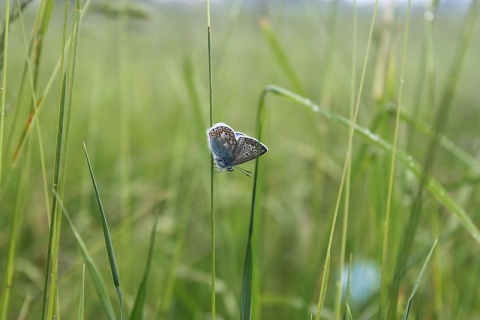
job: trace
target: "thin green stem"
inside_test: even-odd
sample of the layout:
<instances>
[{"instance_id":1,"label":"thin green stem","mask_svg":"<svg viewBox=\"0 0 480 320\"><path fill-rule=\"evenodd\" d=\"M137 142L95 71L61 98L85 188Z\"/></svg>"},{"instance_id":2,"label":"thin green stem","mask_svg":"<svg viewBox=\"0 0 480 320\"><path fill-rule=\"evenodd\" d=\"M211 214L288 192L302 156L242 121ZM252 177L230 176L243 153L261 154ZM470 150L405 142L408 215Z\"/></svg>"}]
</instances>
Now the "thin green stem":
<instances>
[{"instance_id":1,"label":"thin green stem","mask_svg":"<svg viewBox=\"0 0 480 320\"><path fill-rule=\"evenodd\" d=\"M37 98L35 86L34 82L33 69L31 64L30 59L27 54L26 61L29 78L31 92L32 102L33 109L29 116L28 123L33 125L34 124L36 125L40 156L40 161L42 170L42 174L44 191L45 201L47 212L49 212L50 208L48 197L47 177L46 170L44 153L43 146L43 142L40 125L37 112L38 112L37 106L39 102ZM17 4L19 12L20 24L21 27L25 52L28 52L28 47L26 34L24 25L23 16L20 9L21 5L19 0L17 0ZM26 139L26 136L28 131L24 132ZM29 126L29 130L30 128L33 126Z\"/></svg>"},{"instance_id":2,"label":"thin green stem","mask_svg":"<svg viewBox=\"0 0 480 320\"><path fill-rule=\"evenodd\" d=\"M216 245L215 222L215 213L214 190L214 164L213 155L211 155L210 162L211 162L210 183L210 218L211 240L211 314L212 320L215 320L216 316L216 289L215 285L216 269ZM212 73L212 63L211 40L211 32L210 9L210 1L207 0L207 36L208 58L209 86L209 103L210 127L213 126L213 96Z\"/></svg>"},{"instance_id":3,"label":"thin green stem","mask_svg":"<svg viewBox=\"0 0 480 320\"><path fill-rule=\"evenodd\" d=\"M348 228L350 193L351 171L351 158L348 158L345 187L345 192L344 217L342 231L341 248L339 270L340 277L337 286L337 294L335 304L335 314L336 320L340 318L341 309L342 303L341 299L342 295L343 272L345 261L346 243ZM351 93L350 108L350 118L353 118L355 108L356 66L357 38L357 19L356 0L354 0L353 7L354 5L353 26L353 38L352 61L350 89Z\"/></svg>"},{"instance_id":4,"label":"thin green stem","mask_svg":"<svg viewBox=\"0 0 480 320\"><path fill-rule=\"evenodd\" d=\"M391 210L392 210L392 198L393 192L396 157L397 152L398 136L401 112L403 105L403 93L405 72L407 61L407 56L408 40L410 20L411 0L409 0L406 15L402 57L399 89L398 98L398 102L395 119L395 125L392 146L392 152L390 164L389 181L388 185L386 209L385 219L383 229L383 234L382 261L381 265L382 269L380 296L382 302L382 293L385 285L387 268L386 263L388 244L389 231ZM381 316L382 303L380 303L380 308L379 315Z\"/></svg>"},{"instance_id":5,"label":"thin green stem","mask_svg":"<svg viewBox=\"0 0 480 320\"><path fill-rule=\"evenodd\" d=\"M20 181L17 186L15 209L13 213L10 237L4 274L3 277L3 283L0 298L0 319L5 320L7 317L14 276L16 270L15 266L15 262L17 243L19 237L21 222L21 214L25 199L24 197L25 193L25 189L28 182L30 167L31 140L28 144L27 158L23 170L18 172Z\"/></svg>"},{"instance_id":6,"label":"thin green stem","mask_svg":"<svg viewBox=\"0 0 480 320\"><path fill-rule=\"evenodd\" d=\"M345 161L342 172L341 180L337 197L328 245L327 249L326 260L324 267L324 274L317 307L317 311L315 319L319 320L325 299L328 279L325 275L329 271L330 253L333 241L337 217L344 186L345 179L349 165L353 146L353 140L360 103L367 69L368 60L376 17L378 6L378 0L376 0L370 27L369 36L362 71L359 87L353 118L350 123L349 135Z\"/></svg>"},{"instance_id":7,"label":"thin green stem","mask_svg":"<svg viewBox=\"0 0 480 320\"><path fill-rule=\"evenodd\" d=\"M57 291L58 267L59 228L61 216L57 216L59 211L57 209L57 199L54 195L52 202L49 241L46 266L45 271L44 288L42 310L42 318L53 319ZM63 75L62 80L59 84L59 110L57 131L53 187L54 192L58 192L60 179L61 169L63 162L62 156L65 119L66 97L67 79L64 67L64 56L66 39L68 11L69 7L69 0L66 0L65 4L63 32L62 39L61 58L60 69ZM47 295L48 297L48 305L47 302Z\"/></svg>"},{"instance_id":8,"label":"thin green stem","mask_svg":"<svg viewBox=\"0 0 480 320\"><path fill-rule=\"evenodd\" d=\"M6 101L7 79L7 72L8 52L9 32L10 4L10 0L6 0L5 15L5 21L4 48L0 49L3 50L3 61L2 84L1 90L2 92L2 97L0 115L0 190L2 190L2 179L3 157L3 147L5 124L5 109Z\"/></svg>"},{"instance_id":9,"label":"thin green stem","mask_svg":"<svg viewBox=\"0 0 480 320\"><path fill-rule=\"evenodd\" d=\"M433 126L434 132L430 140L426 151L424 164L417 192L413 201L408 219L404 229L403 236L398 252L394 271L390 304L388 318L393 318L397 317L398 299L397 299L400 287L400 282L403 277L405 265L413 244L418 227L418 223L423 212L424 192L431 187L430 174L434 164L441 135L445 129L451 108L451 103L453 99L462 69L467 50L476 29L478 18L479 1L472 1L469 8L462 36L454 57L454 61L451 65L435 117ZM479 242L478 235L474 235L474 238Z\"/></svg>"}]
</instances>

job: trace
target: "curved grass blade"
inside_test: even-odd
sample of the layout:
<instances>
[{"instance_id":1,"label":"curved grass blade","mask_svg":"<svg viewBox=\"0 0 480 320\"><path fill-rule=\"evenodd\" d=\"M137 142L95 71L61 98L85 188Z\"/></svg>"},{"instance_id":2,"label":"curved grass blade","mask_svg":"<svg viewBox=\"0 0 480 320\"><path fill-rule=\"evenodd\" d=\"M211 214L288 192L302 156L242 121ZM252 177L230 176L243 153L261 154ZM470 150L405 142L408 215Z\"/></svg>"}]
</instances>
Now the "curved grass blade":
<instances>
[{"instance_id":1,"label":"curved grass blade","mask_svg":"<svg viewBox=\"0 0 480 320\"><path fill-rule=\"evenodd\" d=\"M123 298L120 285L120 279L117 265L115 257L109 229L102 203L99 192L90 162L88 155L85 143L83 143L86 159L94 188L97 201L99 208L100 215L108 256L114 284L116 289L117 295L119 301L121 314L121 319L124 320L124 313Z\"/></svg>"},{"instance_id":2,"label":"curved grass blade","mask_svg":"<svg viewBox=\"0 0 480 320\"><path fill-rule=\"evenodd\" d=\"M76 239L85 262L88 271L91 278L96 291L101 301L102 301L103 307L108 316L109 320L114 320L116 319L112 304L110 299L106 288L105 283L94 261L81 237L79 233L74 225L72 220L60 197L54 188L53 190L54 195L59 205L62 210L69 225Z\"/></svg>"},{"instance_id":3,"label":"curved grass blade","mask_svg":"<svg viewBox=\"0 0 480 320\"><path fill-rule=\"evenodd\" d=\"M440 135L439 142L442 147L453 155L461 162L470 169L476 174L480 173L480 166L474 157L460 147L447 137L444 135ZM416 131L420 132L429 137L433 137L433 130L429 124L417 118L412 114L404 110L400 110L400 119L404 120L407 123L414 127ZM391 113L395 112L394 108L387 107L386 112Z\"/></svg>"},{"instance_id":4,"label":"curved grass blade","mask_svg":"<svg viewBox=\"0 0 480 320\"><path fill-rule=\"evenodd\" d=\"M465 211L448 193L445 189L435 178L430 176L426 185L426 188L434 198L452 213L456 217L471 236L480 244L480 232ZM270 85L263 90L267 92L271 92L283 97L287 98L308 108L319 115L348 128L351 124L350 120L327 110L321 108L308 99L307 99L278 86ZM384 140L379 136L373 133L368 129L355 124L354 129L356 134L370 143L376 146L390 155L392 154L392 145ZM413 157L402 150L398 149L396 155L398 160L416 177L420 179L423 173L422 167Z\"/></svg>"},{"instance_id":5,"label":"curved grass blade","mask_svg":"<svg viewBox=\"0 0 480 320\"><path fill-rule=\"evenodd\" d=\"M409 312L413 301L414 296L419 286L420 282L422 278L427 265L438 242L438 239L436 239L432 246L432 247L426 259L418 276L411 294L409 298L403 319L406 320L408 319Z\"/></svg>"},{"instance_id":6,"label":"curved grass blade","mask_svg":"<svg viewBox=\"0 0 480 320\"><path fill-rule=\"evenodd\" d=\"M254 220L256 207L258 204L257 195L259 168L259 157L257 157L255 161L255 166L252 192L252 196L249 226L245 259L242 279L241 302L241 320L250 320L252 315L253 303L253 270L254 266L253 253ZM265 106L264 102L267 91L264 90L260 97L257 112L257 139L261 142L262 136L265 111Z\"/></svg>"}]
</instances>

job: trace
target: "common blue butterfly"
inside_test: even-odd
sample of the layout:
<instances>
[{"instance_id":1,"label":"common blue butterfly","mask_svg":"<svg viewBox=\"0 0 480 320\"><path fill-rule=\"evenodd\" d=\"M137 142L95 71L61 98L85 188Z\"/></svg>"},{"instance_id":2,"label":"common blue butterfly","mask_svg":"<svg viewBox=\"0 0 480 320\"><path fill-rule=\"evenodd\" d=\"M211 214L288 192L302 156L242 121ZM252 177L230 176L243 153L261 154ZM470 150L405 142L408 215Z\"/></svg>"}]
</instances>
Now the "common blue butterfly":
<instances>
[{"instance_id":1,"label":"common blue butterfly","mask_svg":"<svg viewBox=\"0 0 480 320\"><path fill-rule=\"evenodd\" d=\"M233 171L233 167L254 159L262 155L268 151L267 147L259 141L240 132L235 132L231 127L224 123L217 123L207 130L208 144L213 156L217 168L222 172L224 168L228 171ZM239 170L248 175L249 171L237 167Z\"/></svg>"}]
</instances>

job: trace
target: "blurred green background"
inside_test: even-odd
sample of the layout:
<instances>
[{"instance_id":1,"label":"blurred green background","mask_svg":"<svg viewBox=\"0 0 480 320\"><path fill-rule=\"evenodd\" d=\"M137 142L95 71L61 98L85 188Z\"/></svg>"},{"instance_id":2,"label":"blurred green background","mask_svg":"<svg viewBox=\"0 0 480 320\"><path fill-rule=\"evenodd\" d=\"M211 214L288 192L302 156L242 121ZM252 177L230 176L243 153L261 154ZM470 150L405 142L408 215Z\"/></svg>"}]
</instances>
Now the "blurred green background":
<instances>
[{"instance_id":1,"label":"blurred green background","mask_svg":"<svg viewBox=\"0 0 480 320\"><path fill-rule=\"evenodd\" d=\"M96 201L85 161L82 140L87 146L112 234L127 312L131 309L144 269L155 210L160 210L154 257L145 306L145 319L210 319L210 161L206 138L209 119L207 28L206 3L196 1L164 4L131 1L125 4L93 1L82 20L77 56L63 201L101 271L117 309ZM261 297L255 297L256 319L309 319L316 309L326 251L348 143L348 129L297 104L272 94L267 96L263 141L270 149L262 158L260 204L255 223L255 281ZM343 2L224 2L211 4L214 122L225 122L235 129L255 137L258 101L265 86L272 83L310 99L324 109L349 118L351 100L352 55L354 44L353 7ZM3 162L0 207L0 262L6 261L14 213L20 219L15 271L7 319L16 319L23 305L28 319L39 319L49 226L37 131L31 129L16 167L10 166L30 111L29 100L17 105L26 55L19 18L10 25ZM476 319L480 313L478 275L480 270L479 245L451 213L426 192L416 235L400 286L399 318L434 239L440 239L415 297L411 319ZM382 262L383 229L389 178L390 154L355 136L353 143L349 220L346 235L346 267L351 256L354 266L364 267L352 281L350 308L354 319L384 318L389 305L379 297ZM403 109L432 127L467 19L466 8L440 4L431 24L423 4L412 8L404 80ZM470 166L459 160L460 155L439 147L432 173L476 224L479 215L478 176L480 38L476 27L461 70L444 135L471 157ZM240 294L253 180L237 172L216 174L217 319L238 319ZM393 113L385 112L398 104L406 6L392 8L384 4L378 10L357 122L391 143L395 124ZM68 224L64 221L60 240L58 306L64 320L77 315L83 260ZM385 265L388 289L408 216L419 182L401 163L396 163L389 241ZM38 115L44 151L49 202L54 167L59 97L58 73ZM59 1L54 8L41 56L37 96L42 93L60 57L64 6ZM344 203L343 197L332 246L332 258L323 319L333 318L339 268ZM400 120L399 147L421 163L425 157L429 138L406 121ZM358 89L374 6L358 7L355 85ZM107 318L87 274L85 305L86 319ZM28 44L38 5L35 1L22 12ZM360 300L356 303L353 286L358 286ZM432 41L432 56L428 55L428 41ZM242 167L253 171L254 161ZM5 5L1 5L0 16L5 17Z\"/></svg>"}]
</instances>

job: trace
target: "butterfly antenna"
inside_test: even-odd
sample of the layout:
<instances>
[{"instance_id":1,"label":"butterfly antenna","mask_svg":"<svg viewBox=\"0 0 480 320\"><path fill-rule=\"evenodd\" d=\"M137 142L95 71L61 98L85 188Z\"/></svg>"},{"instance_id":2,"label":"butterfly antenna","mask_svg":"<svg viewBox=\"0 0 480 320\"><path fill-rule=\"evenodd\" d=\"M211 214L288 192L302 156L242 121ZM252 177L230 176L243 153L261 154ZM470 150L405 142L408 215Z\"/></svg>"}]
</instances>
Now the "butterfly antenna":
<instances>
[{"instance_id":1,"label":"butterfly antenna","mask_svg":"<svg viewBox=\"0 0 480 320\"><path fill-rule=\"evenodd\" d=\"M236 166L236 167L240 172L249 177L251 176L251 171L249 171L240 167Z\"/></svg>"}]
</instances>

